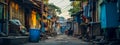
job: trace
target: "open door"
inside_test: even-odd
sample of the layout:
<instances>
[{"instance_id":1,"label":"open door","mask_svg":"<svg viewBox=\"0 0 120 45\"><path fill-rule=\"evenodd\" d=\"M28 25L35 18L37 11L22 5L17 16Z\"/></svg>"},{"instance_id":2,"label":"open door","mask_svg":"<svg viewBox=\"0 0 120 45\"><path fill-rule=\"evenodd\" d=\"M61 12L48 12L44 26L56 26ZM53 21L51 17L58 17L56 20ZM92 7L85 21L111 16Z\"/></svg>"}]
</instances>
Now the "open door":
<instances>
[{"instance_id":1,"label":"open door","mask_svg":"<svg viewBox=\"0 0 120 45\"><path fill-rule=\"evenodd\" d=\"M0 37L3 36L7 36L8 34L8 16L7 5L3 4L0 4Z\"/></svg>"},{"instance_id":2,"label":"open door","mask_svg":"<svg viewBox=\"0 0 120 45\"><path fill-rule=\"evenodd\" d=\"M0 5L0 33L2 33L2 20L3 18L2 19L3 15L2 17L3 13L3 7L4 6Z\"/></svg>"}]
</instances>

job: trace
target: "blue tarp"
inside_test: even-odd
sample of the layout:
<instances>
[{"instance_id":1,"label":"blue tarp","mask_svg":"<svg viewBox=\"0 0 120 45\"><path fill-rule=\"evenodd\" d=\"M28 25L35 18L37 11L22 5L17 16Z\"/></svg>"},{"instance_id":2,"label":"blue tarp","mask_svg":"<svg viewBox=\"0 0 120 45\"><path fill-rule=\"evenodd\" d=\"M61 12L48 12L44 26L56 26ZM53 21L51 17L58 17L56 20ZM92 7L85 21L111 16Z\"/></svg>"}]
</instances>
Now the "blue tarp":
<instances>
[{"instance_id":1,"label":"blue tarp","mask_svg":"<svg viewBox=\"0 0 120 45\"><path fill-rule=\"evenodd\" d=\"M47 19L51 19L52 17L53 16L49 15L48 14Z\"/></svg>"}]
</instances>

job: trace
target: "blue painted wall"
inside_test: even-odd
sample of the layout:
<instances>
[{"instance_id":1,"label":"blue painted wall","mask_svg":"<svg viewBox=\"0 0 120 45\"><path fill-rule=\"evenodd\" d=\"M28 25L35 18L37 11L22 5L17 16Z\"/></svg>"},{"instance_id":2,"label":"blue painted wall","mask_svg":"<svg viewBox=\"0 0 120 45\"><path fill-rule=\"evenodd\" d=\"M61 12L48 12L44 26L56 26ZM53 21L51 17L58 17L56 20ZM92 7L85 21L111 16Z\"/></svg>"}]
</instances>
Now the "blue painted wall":
<instances>
[{"instance_id":1,"label":"blue painted wall","mask_svg":"<svg viewBox=\"0 0 120 45\"><path fill-rule=\"evenodd\" d=\"M117 12L117 4L115 3L103 3L101 6L101 14L100 19L102 28L109 28L114 27L118 27L119 23L118 21L119 17L118 13Z\"/></svg>"},{"instance_id":2,"label":"blue painted wall","mask_svg":"<svg viewBox=\"0 0 120 45\"><path fill-rule=\"evenodd\" d=\"M119 24L118 19L119 21L119 16L117 12L117 7L116 3L108 3L110 4L106 4L107 9L106 7L107 13L106 11L107 15L106 13L107 17L107 26L110 27L117 27Z\"/></svg>"},{"instance_id":3,"label":"blue painted wall","mask_svg":"<svg viewBox=\"0 0 120 45\"><path fill-rule=\"evenodd\" d=\"M101 5L101 15L100 16L101 28L105 28L107 24L106 23L106 5Z\"/></svg>"}]
</instances>

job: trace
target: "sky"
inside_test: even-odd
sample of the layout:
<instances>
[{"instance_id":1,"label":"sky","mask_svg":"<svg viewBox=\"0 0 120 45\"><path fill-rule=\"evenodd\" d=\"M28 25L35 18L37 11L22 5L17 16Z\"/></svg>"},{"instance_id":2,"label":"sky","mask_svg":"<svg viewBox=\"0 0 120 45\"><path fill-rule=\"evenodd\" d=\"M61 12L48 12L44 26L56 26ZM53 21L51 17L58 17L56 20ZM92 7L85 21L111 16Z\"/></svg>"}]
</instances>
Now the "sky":
<instances>
[{"instance_id":1,"label":"sky","mask_svg":"<svg viewBox=\"0 0 120 45\"><path fill-rule=\"evenodd\" d=\"M68 0L49 0L49 3L52 3L61 8L62 13L59 15L58 13L58 16L61 16L65 18L66 19L70 18L69 12L68 11L71 7L70 3L72 3Z\"/></svg>"}]
</instances>

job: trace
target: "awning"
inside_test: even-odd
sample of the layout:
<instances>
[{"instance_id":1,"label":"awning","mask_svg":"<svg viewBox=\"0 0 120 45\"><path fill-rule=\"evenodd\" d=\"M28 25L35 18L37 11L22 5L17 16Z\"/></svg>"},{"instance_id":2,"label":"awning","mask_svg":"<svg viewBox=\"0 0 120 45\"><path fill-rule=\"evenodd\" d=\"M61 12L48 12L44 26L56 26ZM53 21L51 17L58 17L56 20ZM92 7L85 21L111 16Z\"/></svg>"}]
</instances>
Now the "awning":
<instances>
[{"instance_id":1,"label":"awning","mask_svg":"<svg viewBox=\"0 0 120 45\"><path fill-rule=\"evenodd\" d=\"M8 4L4 2L0 2L0 4L7 5L8 5Z\"/></svg>"},{"instance_id":2,"label":"awning","mask_svg":"<svg viewBox=\"0 0 120 45\"><path fill-rule=\"evenodd\" d=\"M79 12L73 14L70 16L77 16L83 14L83 11L79 11Z\"/></svg>"}]
</instances>

